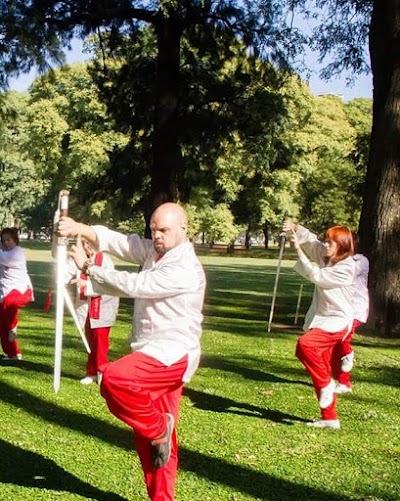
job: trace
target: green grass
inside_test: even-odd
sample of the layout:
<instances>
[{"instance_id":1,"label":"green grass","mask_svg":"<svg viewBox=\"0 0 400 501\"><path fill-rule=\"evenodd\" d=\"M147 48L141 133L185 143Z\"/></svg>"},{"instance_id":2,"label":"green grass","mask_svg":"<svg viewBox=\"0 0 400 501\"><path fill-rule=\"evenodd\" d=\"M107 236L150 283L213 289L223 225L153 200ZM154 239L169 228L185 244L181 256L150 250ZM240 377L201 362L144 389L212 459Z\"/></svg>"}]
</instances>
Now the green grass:
<instances>
[{"instance_id":1,"label":"green grass","mask_svg":"<svg viewBox=\"0 0 400 501\"><path fill-rule=\"evenodd\" d=\"M399 470L400 434L399 391L400 341L375 338L370 331L355 337L356 365L353 372L354 393L340 397L338 406L342 427L340 431L308 429L304 421L318 417L318 408L308 376L293 354L300 329L292 324L301 280L291 269L293 261L284 261L280 278L274 323L269 334L267 324L277 262L269 253L269 258L257 258L205 255L201 257L208 276L201 366L185 390L179 426L181 464L177 488L177 501L314 500L329 501L352 500L400 500ZM20 364L0 366L0 499L13 501L28 500L59 500L140 501L146 499L144 485L130 430L110 415L96 385L84 387L77 382L84 372L85 355L81 341L68 317L65 322L61 390L54 395L52 384L54 329L54 310L48 315L41 310L51 280L52 267L47 244L33 246L24 242L37 300L21 312L19 335L24 358ZM112 331L111 360L128 352L126 338L130 328L132 303L124 300L121 305L118 322ZM301 311L304 315L313 288L305 284Z\"/></svg>"}]
</instances>

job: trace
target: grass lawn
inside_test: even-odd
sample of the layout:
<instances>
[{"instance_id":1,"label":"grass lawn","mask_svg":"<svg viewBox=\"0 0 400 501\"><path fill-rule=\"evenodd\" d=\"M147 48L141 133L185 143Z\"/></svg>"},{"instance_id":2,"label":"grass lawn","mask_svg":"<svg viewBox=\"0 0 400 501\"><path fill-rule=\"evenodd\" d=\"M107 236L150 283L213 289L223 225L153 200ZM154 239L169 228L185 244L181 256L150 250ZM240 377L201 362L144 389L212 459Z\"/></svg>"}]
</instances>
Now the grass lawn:
<instances>
[{"instance_id":1,"label":"grass lawn","mask_svg":"<svg viewBox=\"0 0 400 501\"><path fill-rule=\"evenodd\" d=\"M354 342L357 360L353 373L353 394L340 396L338 406L342 427L340 431L307 429L305 422L318 416L318 406L306 372L294 356L295 343L300 330L293 322L301 279L292 271L293 261L285 260L282 267L272 332L267 332L269 309L276 271L276 257L269 253L268 257L201 256L208 278L201 367L185 390L179 426L181 464L177 488L177 501L233 501L266 500L283 501L400 500L399 462L400 444L400 340L378 339L370 332L356 335ZM24 243L37 300L21 312L19 334L24 361L0 366L0 501L59 500L139 501L147 499L139 461L136 455L130 430L109 413L96 385L82 386L78 381L84 374L85 355L82 343L69 317L65 321L61 390L54 395L52 384L54 333L54 307L50 313L43 312L44 299L53 274L48 243ZM132 312L132 302L123 300L117 323L111 333L112 345L110 358L115 359L128 352L127 340ZM305 283L301 311L303 315L312 295L312 287Z\"/></svg>"}]
</instances>

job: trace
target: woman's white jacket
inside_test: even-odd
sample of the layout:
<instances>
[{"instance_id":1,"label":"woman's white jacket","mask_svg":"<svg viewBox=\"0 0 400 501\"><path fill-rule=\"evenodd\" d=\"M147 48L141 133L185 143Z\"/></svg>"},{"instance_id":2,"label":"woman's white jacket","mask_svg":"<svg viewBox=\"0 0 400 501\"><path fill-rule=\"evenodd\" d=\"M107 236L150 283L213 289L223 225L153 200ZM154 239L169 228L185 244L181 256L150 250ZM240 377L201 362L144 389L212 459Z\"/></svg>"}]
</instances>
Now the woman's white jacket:
<instances>
[{"instance_id":1,"label":"woman's white jacket","mask_svg":"<svg viewBox=\"0 0 400 501\"><path fill-rule=\"evenodd\" d=\"M344 329L350 331L354 318L354 303L356 268L356 263L352 256L346 258L333 265L325 264L324 259L324 247L322 242L318 240L316 235L298 224L296 234L302 249L307 255L302 254L298 259L294 269L303 277L315 284L314 294L311 305L307 313L303 327L305 331L314 328L319 328L329 332L338 332Z\"/></svg>"}]
</instances>

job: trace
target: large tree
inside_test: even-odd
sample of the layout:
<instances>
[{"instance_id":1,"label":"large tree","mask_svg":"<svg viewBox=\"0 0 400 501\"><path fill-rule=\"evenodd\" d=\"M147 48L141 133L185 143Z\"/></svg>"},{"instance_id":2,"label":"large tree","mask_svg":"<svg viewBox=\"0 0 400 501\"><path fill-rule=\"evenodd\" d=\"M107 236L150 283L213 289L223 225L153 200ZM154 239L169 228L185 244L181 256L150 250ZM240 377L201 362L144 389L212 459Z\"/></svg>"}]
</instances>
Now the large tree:
<instances>
[{"instance_id":1,"label":"large tree","mask_svg":"<svg viewBox=\"0 0 400 501\"><path fill-rule=\"evenodd\" d=\"M258 169L267 171L275 156L274 139L284 126L286 109L280 90L284 76L275 70L273 66L247 54L245 45L228 34L222 34L216 41L210 33L199 33L199 29L186 33L182 41L180 79L180 97L177 109L179 144L181 148L181 167L178 171L179 200L186 202L191 199L191 192L194 187L206 187L211 198L215 203L232 201L240 188L239 179ZM89 66L92 74L99 87L102 97L119 128L130 131L132 139L128 149L114 159L105 188L119 194L121 202L130 200L132 190L141 191L147 181L151 155L150 140L152 125L151 117L154 106L152 83L156 79L155 66L155 42L153 34L146 29L140 31L133 47L131 40L119 40L117 55L108 54L104 62L106 69L101 68L103 62L99 59ZM99 43L94 42L97 54L99 50Z\"/></svg>"},{"instance_id":2,"label":"large tree","mask_svg":"<svg viewBox=\"0 0 400 501\"><path fill-rule=\"evenodd\" d=\"M388 335L399 336L400 332L400 159L400 0L374 0L370 28L369 43L373 76L373 121L370 153L366 181L363 209L360 222L360 236L371 261L370 286L372 293L372 317L374 324Z\"/></svg>"},{"instance_id":3,"label":"large tree","mask_svg":"<svg viewBox=\"0 0 400 501\"><path fill-rule=\"evenodd\" d=\"M154 206L165 200L175 200L179 198L179 179L182 175L182 160L179 142L178 105L180 99L181 82L180 61L181 43L184 32L198 28L208 32L212 27L215 38L226 32L241 38L242 42L256 52L260 47L277 60L283 60L278 43L278 35L281 11L274 8L265 10L264 15L259 10L256 2L193 0L167 0L140 2L125 0L112 0L105 2L86 0L59 1L55 0L4 0L0 5L0 20L3 36L0 42L0 69L10 74L14 71L25 70L35 63L45 68L47 56L61 59L60 49L78 34L83 37L93 33L108 34L102 38L110 49L121 34L134 40L139 29L144 24L151 26L155 34L157 43L156 74L154 89L154 110L152 134L151 189L150 204Z\"/></svg>"},{"instance_id":4,"label":"large tree","mask_svg":"<svg viewBox=\"0 0 400 501\"><path fill-rule=\"evenodd\" d=\"M400 336L400 268L398 264L400 256L400 97L400 0L296 0L290 4L300 9L307 15L317 19L317 26L311 36L311 41L323 58L328 55L334 57L324 70L326 78L347 69L354 73L365 71L370 66L365 48L368 41L370 62L373 78L373 121L362 210L359 229L363 251L369 256L371 265L369 282L371 301L370 323L386 335Z\"/></svg>"}]
</instances>

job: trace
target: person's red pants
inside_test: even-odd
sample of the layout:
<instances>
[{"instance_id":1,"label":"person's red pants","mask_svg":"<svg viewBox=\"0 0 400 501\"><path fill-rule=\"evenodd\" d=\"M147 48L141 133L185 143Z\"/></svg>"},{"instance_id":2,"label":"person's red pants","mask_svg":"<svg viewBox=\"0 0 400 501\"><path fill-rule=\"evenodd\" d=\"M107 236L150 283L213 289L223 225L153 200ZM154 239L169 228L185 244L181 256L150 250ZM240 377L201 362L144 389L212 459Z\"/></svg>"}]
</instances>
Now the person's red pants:
<instances>
[{"instance_id":1,"label":"person's red pants","mask_svg":"<svg viewBox=\"0 0 400 501\"><path fill-rule=\"evenodd\" d=\"M347 328L338 332L332 333L316 328L308 331L299 338L296 349L296 356L302 363L311 377L316 393L317 398L319 400L321 389L329 384L332 378L332 367L331 365L333 350L337 343L341 343L347 332ZM337 419L336 406L336 394L334 394L332 405L324 409L320 409L322 419L327 420Z\"/></svg>"},{"instance_id":2,"label":"person's red pants","mask_svg":"<svg viewBox=\"0 0 400 501\"><path fill-rule=\"evenodd\" d=\"M90 320L88 316L85 325L85 335L91 351L88 357L86 367L86 376L97 376L100 367L108 363L109 339L110 327L102 327L90 328Z\"/></svg>"},{"instance_id":3,"label":"person's red pants","mask_svg":"<svg viewBox=\"0 0 400 501\"><path fill-rule=\"evenodd\" d=\"M176 428L173 433L171 457L163 468L154 469L152 465L152 451L151 440L158 438L164 434L167 423L166 413L171 413L178 422L180 404L183 386L182 379L187 367L187 355L171 366L165 366L157 360L140 352L134 352L101 368L103 375L100 390L111 412L118 418L133 428L137 450L141 463L149 496L152 501L173 501L175 496L175 487L178 464L178 454Z\"/></svg>"},{"instance_id":4,"label":"person's red pants","mask_svg":"<svg viewBox=\"0 0 400 501\"><path fill-rule=\"evenodd\" d=\"M13 289L8 295L4 297L3 301L0 305L0 337L2 349L7 356L14 357L22 353L21 352L17 338L15 334L10 339L10 331L16 330L18 322L19 309L25 306L32 300L32 291L29 289L23 294L17 290Z\"/></svg>"}]
</instances>

